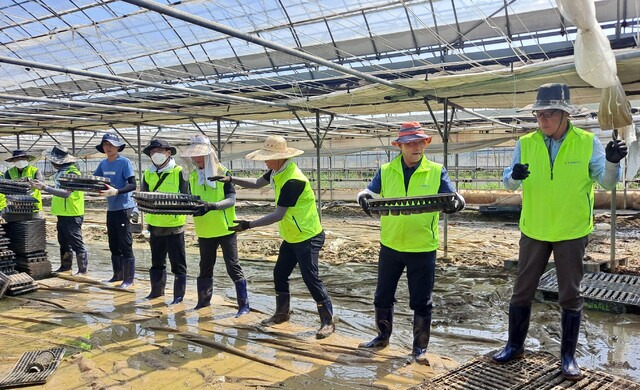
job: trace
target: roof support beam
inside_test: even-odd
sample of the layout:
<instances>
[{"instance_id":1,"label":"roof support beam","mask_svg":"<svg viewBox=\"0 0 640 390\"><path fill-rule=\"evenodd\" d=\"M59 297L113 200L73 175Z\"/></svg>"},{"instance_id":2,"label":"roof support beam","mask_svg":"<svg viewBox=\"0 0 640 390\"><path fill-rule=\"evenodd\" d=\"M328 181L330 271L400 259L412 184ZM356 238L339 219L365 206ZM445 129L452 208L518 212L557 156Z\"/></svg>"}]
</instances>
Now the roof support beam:
<instances>
[{"instance_id":1,"label":"roof support beam","mask_svg":"<svg viewBox=\"0 0 640 390\"><path fill-rule=\"evenodd\" d=\"M320 57L313 55L267 40L245 33L241 31L203 18L180 10L174 7L167 6L150 0L122 0L128 3L166 15L212 30L252 43L256 44L299 58L328 67L343 73L352 75L368 81L372 83L384 85L396 89L401 90L412 96L416 91L414 89L397 84L381 78L340 65Z\"/></svg>"}]
</instances>

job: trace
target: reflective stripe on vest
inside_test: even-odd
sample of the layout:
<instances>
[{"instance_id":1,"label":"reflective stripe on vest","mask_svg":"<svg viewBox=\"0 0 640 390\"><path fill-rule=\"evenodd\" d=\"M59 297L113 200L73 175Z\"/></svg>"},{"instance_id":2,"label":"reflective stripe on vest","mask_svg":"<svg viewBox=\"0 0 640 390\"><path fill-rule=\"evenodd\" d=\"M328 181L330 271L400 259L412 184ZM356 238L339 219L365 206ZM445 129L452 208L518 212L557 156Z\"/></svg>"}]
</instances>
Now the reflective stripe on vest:
<instances>
[{"instance_id":1,"label":"reflective stripe on vest","mask_svg":"<svg viewBox=\"0 0 640 390\"><path fill-rule=\"evenodd\" d=\"M437 250L439 243L438 230L439 212L405 215L389 215L381 217L381 244L400 252L428 252ZM408 190L405 190L404 177L401 154L395 159L381 166L382 197L389 198L438 194L439 189L442 165L429 161L424 155L419 165L409 180Z\"/></svg>"},{"instance_id":2,"label":"reflective stripe on vest","mask_svg":"<svg viewBox=\"0 0 640 390\"><path fill-rule=\"evenodd\" d=\"M149 169L145 170L144 175L144 179L148 186L149 191L153 190L159 180L161 175L168 175L160 185L154 192L171 193L180 193L180 189L179 186L182 167L176 165L173 169L159 173L150 171ZM154 214L148 213L145 217L148 224L155 227L176 227L183 226L186 221L186 215L166 215Z\"/></svg>"},{"instance_id":3,"label":"reflective stripe on vest","mask_svg":"<svg viewBox=\"0 0 640 390\"><path fill-rule=\"evenodd\" d=\"M38 170L35 166L29 165L23 169L22 172L18 172L17 167L13 167L8 170L10 178L13 180L17 180L23 178L35 179L35 175ZM42 210L42 200L41 191L38 189L34 189L30 191L32 196L38 200L37 204L38 212Z\"/></svg>"},{"instance_id":4,"label":"reflective stripe on vest","mask_svg":"<svg viewBox=\"0 0 640 390\"><path fill-rule=\"evenodd\" d=\"M84 216L84 192L80 191L73 191L68 198L64 198L53 195L51 203L51 214L58 216ZM80 172L75 165L71 165L66 169L65 174L73 174L80 175Z\"/></svg>"},{"instance_id":5,"label":"reflective stripe on vest","mask_svg":"<svg viewBox=\"0 0 640 390\"><path fill-rule=\"evenodd\" d=\"M529 164L530 175L522 183L522 210L520 220L520 228L523 234L536 240L554 242L575 239L588 235L593 229L594 186L589 171L589 164L593 151L594 134L570 125L565 138L561 145L552 168L550 163L549 152L545 143L543 134L539 131L520 137L521 155L521 162Z\"/></svg>"},{"instance_id":6,"label":"reflective stripe on vest","mask_svg":"<svg viewBox=\"0 0 640 390\"><path fill-rule=\"evenodd\" d=\"M213 210L208 212L204 215L199 217L193 217L196 233L199 238L208 238L226 236L235 233L227 229L236 218L235 206L222 210ZM206 184L199 185L197 171L193 171L189 178L190 188L191 194L200 196L202 200L212 203L220 201L224 199L224 183L217 182L215 189ZM228 172L225 167L220 166L225 173Z\"/></svg>"},{"instance_id":7,"label":"reflective stripe on vest","mask_svg":"<svg viewBox=\"0 0 640 390\"><path fill-rule=\"evenodd\" d=\"M300 170L294 162L290 162L288 167L283 171L273 176L276 205L280 196L281 189L288 180L293 179L305 182L305 186L296 203L293 207L288 207L286 212L282 220L278 222L279 232L282 238L289 243L298 243L309 239L319 234L322 230L322 228L317 211L314 194L306 177Z\"/></svg>"}]
</instances>

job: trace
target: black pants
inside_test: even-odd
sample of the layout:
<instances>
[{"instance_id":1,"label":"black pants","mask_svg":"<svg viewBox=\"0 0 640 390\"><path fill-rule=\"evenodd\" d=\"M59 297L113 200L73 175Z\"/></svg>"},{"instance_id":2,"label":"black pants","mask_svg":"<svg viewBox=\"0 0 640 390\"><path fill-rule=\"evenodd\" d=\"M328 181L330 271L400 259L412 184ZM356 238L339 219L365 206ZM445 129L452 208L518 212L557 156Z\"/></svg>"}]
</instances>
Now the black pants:
<instances>
[{"instance_id":1,"label":"black pants","mask_svg":"<svg viewBox=\"0 0 640 390\"><path fill-rule=\"evenodd\" d=\"M381 244L378 267L378 279L374 299L374 306L380 308L391 308L396 301L395 296L399 280L406 266L410 300L410 307L416 314L424 316L430 315L432 311L432 294L434 282L436 251L426 252L398 252Z\"/></svg>"},{"instance_id":2,"label":"black pants","mask_svg":"<svg viewBox=\"0 0 640 390\"><path fill-rule=\"evenodd\" d=\"M559 303L562 308L572 310L582 310L584 300L581 294L580 286L583 276L583 259L588 241L588 236L576 239L556 242L539 241L521 234L518 267L518 274L510 303L515 306L530 306L534 297L540 278L544 272L552 252L553 252L558 284Z\"/></svg>"},{"instance_id":3,"label":"black pants","mask_svg":"<svg viewBox=\"0 0 640 390\"><path fill-rule=\"evenodd\" d=\"M316 302L322 302L330 298L319 276L318 265L318 261L319 253L325 241L325 235L323 231L321 233L305 241L298 243L290 243L283 241L280 247L278 258L274 270L274 282L276 291L290 293L289 282L289 277L298 263L301 274L304 282L313 298Z\"/></svg>"},{"instance_id":4,"label":"black pants","mask_svg":"<svg viewBox=\"0 0 640 390\"><path fill-rule=\"evenodd\" d=\"M132 239L130 219L132 208L113 211L107 211L107 230L109 246L112 256L119 256L123 258L134 258L132 247Z\"/></svg>"},{"instance_id":5,"label":"black pants","mask_svg":"<svg viewBox=\"0 0 640 390\"><path fill-rule=\"evenodd\" d=\"M150 238L150 246L152 258L152 269L161 270L166 269L166 259L168 254L171 266L171 272L176 275L186 275L187 271L184 235L184 232L181 233L163 236L158 236L151 233Z\"/></svg>"},{"instance_id":6,"label":"black pants","mask_svg":"<svg viewBox=\"0 0 640 390\"><path fill-rule=\"evenodd\" d=\"M217 250L219 246L221 247L224 261L225 261L226 269L229 276L234 282L245 278L241 267L239 263L237 248L237 237L235 232L232 234L220 237L204 238L198 238L200 257L200 272L199 277L204 278L212 278L214 268L216 261Z\"/></svg>"},{"instance_id":7,"label":"black pants","mask_svg":"<svg viewBox=\"0 0 640 390\"><path fill-rule=\"evenodd\" d=\"M60 247L60 252L61 256L69 252L82 253L87 251L83 242L82 232L83 216L57 216L57 236Z\"/></svg>"}]
</instances>

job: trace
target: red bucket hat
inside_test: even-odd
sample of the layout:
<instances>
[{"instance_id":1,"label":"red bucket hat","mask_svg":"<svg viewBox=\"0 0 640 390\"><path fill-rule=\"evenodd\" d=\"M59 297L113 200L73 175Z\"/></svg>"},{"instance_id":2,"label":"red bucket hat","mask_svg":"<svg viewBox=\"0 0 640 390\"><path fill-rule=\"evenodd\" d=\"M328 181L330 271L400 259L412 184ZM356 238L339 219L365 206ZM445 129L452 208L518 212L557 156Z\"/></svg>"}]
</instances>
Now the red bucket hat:
<instances>
[{"instance_id":1,"label":"red bucket hat","mask_svg":"<svg viewBox=\"0 0 640 390\"><path fill-rule=\"evenodd\" d=\"M414 141L423 139L427 140L427 144L431 142L432 136L425 133L419 122L403 122L398 133L398 138L392 142L393 145L398 146L398 144L406 143Z\"/></svg>"}]
</instances>

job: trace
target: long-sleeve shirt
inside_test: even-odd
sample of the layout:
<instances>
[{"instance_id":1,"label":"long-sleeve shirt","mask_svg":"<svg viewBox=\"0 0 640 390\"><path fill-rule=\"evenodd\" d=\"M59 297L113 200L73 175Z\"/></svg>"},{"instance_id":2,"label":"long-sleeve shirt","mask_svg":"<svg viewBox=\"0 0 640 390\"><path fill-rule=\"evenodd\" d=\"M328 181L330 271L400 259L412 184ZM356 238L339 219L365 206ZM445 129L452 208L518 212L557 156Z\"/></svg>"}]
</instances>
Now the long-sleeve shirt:
<instances>
[{"instance_id":1,"label":"long-sleeve shirt","mask_svg":"<svg viewBox=\"0 0 640 390\"><path fill-rule=\"evenodd\" d=\"M590 177L604 188L610 190L614 188L621 177L622 171L619 163L612 163L606 160L605 155L605 150L597 137L593 138L593 152L589 164ZM520 141L518 140L515 146L512 161L510 166L504 169L503 176L503 183L506 188L510 190L516 190L521 184L522 180L515 180L511 178L514 165L521 162L521 152ZM550 160L552 167L566 134L559 139L555 140L548 136L544 135L544 140L550 156Z\"/></svg>"},{"instance_id":2,"label":"long-sleeve shirt","mask_svg":"<svg viewBox=\"0 0 640 390\"><path fill-rule=\"evenodd\" d=\"M441 175L440 180L440 185L438 193L454 193L456 192L455 188L450 179L445 167L442 167ZM382 189L381 173L381 169L379 169L367 188L371 191L379 195ZM402 159L402 163L404 178L405 190L408 189L409 182L411 177L421 163L419 161L414 167L408 167Z\"/></svg>"}]
</instances>

